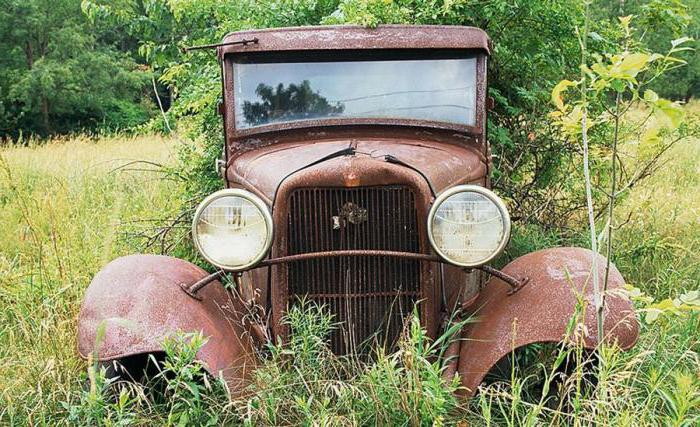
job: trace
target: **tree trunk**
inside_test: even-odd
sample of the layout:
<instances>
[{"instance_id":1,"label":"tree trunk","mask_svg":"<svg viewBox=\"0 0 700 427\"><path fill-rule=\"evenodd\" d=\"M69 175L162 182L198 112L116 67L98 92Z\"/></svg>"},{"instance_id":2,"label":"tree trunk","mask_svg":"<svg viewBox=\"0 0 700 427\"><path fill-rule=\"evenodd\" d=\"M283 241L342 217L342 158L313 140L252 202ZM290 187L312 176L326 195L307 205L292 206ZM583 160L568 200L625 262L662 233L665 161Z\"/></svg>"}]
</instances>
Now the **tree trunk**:
<instances>
[{"instance_id":1,"label":"tree trunk","mask_svg":"<svg viewBox=\"0 0 700 427\"><path fill-rule=\"evenodd\" d=\"M41 101L42 126L43 127L45 134L50 134L51 131L49 117L49 106L47 98L42 94Z\"/></svg>"},{"instance_id":2,"label":"tree trunk","mask_svg":"<svg viewBox=\"0 0 700 427\"><path fill-rule=\"evenodd\" d=\"M30 71L33 67L34 61L34 53L33 46L31 42L27 41L24 51L25 51L25 55L28 68Z\"/></svg>"}]
</instances>

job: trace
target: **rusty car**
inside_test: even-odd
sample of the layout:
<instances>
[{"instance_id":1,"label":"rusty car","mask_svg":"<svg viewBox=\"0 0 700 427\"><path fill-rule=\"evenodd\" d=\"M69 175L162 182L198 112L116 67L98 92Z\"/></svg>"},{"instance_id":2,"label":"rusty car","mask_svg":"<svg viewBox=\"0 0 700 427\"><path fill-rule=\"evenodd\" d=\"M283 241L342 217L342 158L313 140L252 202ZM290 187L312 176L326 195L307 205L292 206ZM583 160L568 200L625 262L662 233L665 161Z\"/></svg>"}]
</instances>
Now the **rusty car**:
<instances>
[{"instance_id":1,"label":"rusty car","mask_svg":"<svg viewBox=\"0 0 700 427\"><path fill-rule=\"evenodd\" d=\"M222 97L217 109L223 120L225 140L222 156L215 165L223 179L222 188L202 200L193 216L192 243L211 268L209 272L190 262L168 256L141 254L114 259L95 276L86 292L78 321L78 349L81 357L138 368L146 355L163 353L163 340L177 332L201 332L208 339L196 355L211 375L222 378L233 392L246 386L259 361L257 348L264 342L284 342L291 332L284 320L286 311L303 299L325 307L338 325L328 337L328 347L338 355L368 353L378 344L391 349L401 335L405 320L415 310L426 333L434 339L442 334L454 310L472 318L446 352L446 378L459 374L465 396L473 395L492 367L515 349L534 343L556 343L571 339L592 350L599 344L594 309L585 310L572 339L568 325L581 300L592 307L595 296L590 282L593 252L575 247L550 248L522 255L498 270L491 264L508 246L512 223L507 205L491 188L492 159L487 132L487 115L494 101L487 95L487 64L493 48L486 32L474 27L381 25L377 27L329 26L251 30L232 33L214 46L221 68ZM603 339L628 350L638 338L638 323L631 302L617 290L625 283L613 264L610 274ZM222 285L227 276L234 286Z\"/></svg>"}]
</instances>

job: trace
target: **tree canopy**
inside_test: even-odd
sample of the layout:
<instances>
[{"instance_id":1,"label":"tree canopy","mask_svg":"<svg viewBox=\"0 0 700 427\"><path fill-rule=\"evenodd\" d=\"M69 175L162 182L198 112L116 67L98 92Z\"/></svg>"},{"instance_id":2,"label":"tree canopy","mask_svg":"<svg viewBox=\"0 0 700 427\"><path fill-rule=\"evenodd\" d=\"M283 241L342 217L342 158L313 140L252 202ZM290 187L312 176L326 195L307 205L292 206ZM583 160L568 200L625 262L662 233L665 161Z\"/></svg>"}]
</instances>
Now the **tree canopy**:
<instances>
[{"instance_id":1,"label":"tree canopy","mask_svg":"<svg viewBox=\"0 0 700 427\"><path fill-rule=\"evenodd\" d=\"M86 16L82 13L79 0L0 0L0 134L17 136L19 132L45 134L61 133L99 127L129 127L149 119L148 107L144 102L145 89L150 82L146 68L136 63L130 54L118 49L119 36L112 42L100 39L103 34L89 24Z\"/></svg>"}]
</instances>

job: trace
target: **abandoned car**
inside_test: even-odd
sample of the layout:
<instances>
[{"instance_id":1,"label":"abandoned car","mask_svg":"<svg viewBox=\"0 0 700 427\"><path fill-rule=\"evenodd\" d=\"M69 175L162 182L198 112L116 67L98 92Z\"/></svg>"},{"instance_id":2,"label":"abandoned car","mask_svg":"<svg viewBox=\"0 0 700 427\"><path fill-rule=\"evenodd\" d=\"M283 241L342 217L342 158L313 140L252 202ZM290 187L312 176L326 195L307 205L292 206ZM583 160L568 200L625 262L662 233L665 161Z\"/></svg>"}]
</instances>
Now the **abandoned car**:
<instances>
[{"instance_id":1,"label":"abandoned car","mask_svg":"<svg viewBox=\"0 0 700 427\"><path fill-rule=\"evenodd\" d=\"M587 349L598 344L591 277L592 252L581 248L553 248L522 255L500 270L489 265L508 245L511 227L507 206L490 188L491 154L487 137L487 62L492 48L487 34L478 28L450 26L385 26L372 29L352 26L308 27L246 31L229 34L216 48L221 67L223 94L219 109L225 127L225 147L217 166L226 187L201 201L193 220L192 239L201 256L216 269L212 274L189 262L167 256L134 255L116 259L98 273L87 290L79 318L78 343L80 356L103 362L118 361L137 368L144 355L163 353L163 340L177 332L201 332L209 339L197 355L211 375L223 378L233 392L245 386L258 362L256 347L269 340L283 340L290 334L284 318L287 309L303 300L316 302L330 312L338 325L328 338L328 346L337 354L369 353L378 345L392 348L414 306L429 337L439 337L455 310L472 318L446 352L446 378L459 373L465 395L473 395L489 370L513 350L532 343L580 340ZM626 349L634 345L639 327L630 301L618 292L607 297L604 338ZM579 300L589 303L572 338L568 325ZM609 280L609 291L623 286L623 279L613 265ZM233 279L234 286L222 286L224 274Z\"/></svg>"}]
</instances>

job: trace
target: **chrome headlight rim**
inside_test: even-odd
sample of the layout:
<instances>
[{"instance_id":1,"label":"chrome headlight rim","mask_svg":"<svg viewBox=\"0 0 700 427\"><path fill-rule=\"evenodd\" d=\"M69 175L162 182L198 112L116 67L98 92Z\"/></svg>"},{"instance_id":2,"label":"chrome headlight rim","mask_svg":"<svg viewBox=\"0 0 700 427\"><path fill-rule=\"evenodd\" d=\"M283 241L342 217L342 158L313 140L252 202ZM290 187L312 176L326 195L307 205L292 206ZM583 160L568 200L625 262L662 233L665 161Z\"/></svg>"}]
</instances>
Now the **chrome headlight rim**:
<instances>
[{"instance_id":1,"label":"chrome headlight rim","mask_svg":"<svg viewBox=\"0 0 700 427\"><path fill-rule=\"evenodd\" d=\"M201 201L196 210L192 221L191 234L195 247L200 255L209 263L223 270L232 272L243 271L251 268L256 265L268 255L273 241L273 221L272 216L268 207L263 200L254 194L246 190L240 189L222 189L211 194ZM197 226L198 220L203 211L213 202L221 198L230 196L243 198L252 203L261 213L265 221L266 229L265 245L258 255L248 263L238 266L231 266L222 264L214 260L203 250L197 231Z\"/></svg>"},{"instance_id":2,"label":"chrome headlight rim","mask_svg":"<svg viewBox=\"0 0 700 427\"><path fill-rule=\"evenodd\" d=\"M471 184L465 184L452 187L444 191L436 198L431 207L428 214L427 225L427 232L429 241L433 249L444 260L453 265L468 268L476 267L487 264L501 254L509 242L511 233L511 221L509 213L505 204L501 198L492 191L484 187ZM466 263L457 261L445 255L440 249L434 239L433 234L433 220L437 211L445 200L454 195L463 192L472 192L480 194L487 198L494 203L499 210L502 216L504 224L504 237L497 249L487 258L476 263Z\"/></svg>"}]
</instances>

